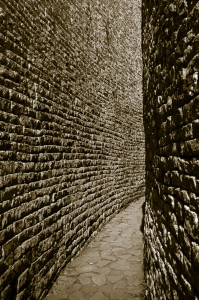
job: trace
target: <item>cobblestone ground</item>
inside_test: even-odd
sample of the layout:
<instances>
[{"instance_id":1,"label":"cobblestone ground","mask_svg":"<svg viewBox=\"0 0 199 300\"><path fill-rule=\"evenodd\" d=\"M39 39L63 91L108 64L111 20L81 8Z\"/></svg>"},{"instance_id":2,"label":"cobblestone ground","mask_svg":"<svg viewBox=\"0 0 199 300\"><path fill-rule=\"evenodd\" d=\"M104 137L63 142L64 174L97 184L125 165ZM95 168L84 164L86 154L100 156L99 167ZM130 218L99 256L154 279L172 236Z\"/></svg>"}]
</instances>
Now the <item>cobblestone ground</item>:
<instances>
[{"instance_id":1,"label":"cobblestone ground","mask_svg":"<svg viewBox=\"0 0 199 300\"><path fill-rule=\"evenodd\" d=\"M140 227L142 216L142 210L141 208L144 198L140 198L137 202L133 202L125 209L117 215L108 223L102 229L84 250L71 262L63 270L44 300L131 300L144 299L145 290L143 268L143 245L142 234L140 231Z\"/></svg>"}]
</instances>

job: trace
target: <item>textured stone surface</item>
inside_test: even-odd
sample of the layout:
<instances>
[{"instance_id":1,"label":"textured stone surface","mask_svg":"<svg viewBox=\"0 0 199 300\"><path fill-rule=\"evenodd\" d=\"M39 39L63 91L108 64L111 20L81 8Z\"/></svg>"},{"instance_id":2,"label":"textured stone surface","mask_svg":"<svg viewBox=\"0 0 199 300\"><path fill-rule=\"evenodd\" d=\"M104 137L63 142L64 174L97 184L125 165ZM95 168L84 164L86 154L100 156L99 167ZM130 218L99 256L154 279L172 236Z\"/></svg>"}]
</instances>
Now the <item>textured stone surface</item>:
<instances>
[{"instance_id":1,"label":"textured stone surface","mask_svg":"<svg viewBox=\"0 0 199 300\"><path fill-rule=\"evenodd\" d=\"M198 219L199 211L198 200L199 192L198 188L199 172L199 141L198 137L199 107L199 80L198 76L199 68L198 59L199 33L198 28L199 5L198 1L178 0L174 1L167 0L158 2L152 1L143 1L143 42L144 96L144 122L146 137L146 180L145 235L145 262L147 286L147 299L199 299L198 281L199 275L198 261L199 233Z\"/></svg>"},{"instance_id":2,"label":"textured stone surface","mask_svg":"<svg viewBox=\"0 0 199 300\"><path fill-rule=\"evenodd\" d=\"M117 215L107 224L103 228L84 250L71 262L64 268L44 300L74 300L81 299L92 300L96 299L103 300L131 300L129 299L139 300L144 299L145 293L143 262L143 238L140 229L142 215L142 211L141 207L144 200L144 196L130 205Z\"/></svg>"},{"instance_id":3,"label":"textured stone surface","mask_svg":"<svg viewBox=\"0 0 199 300\"><path fill-rule=\"evenodd\" d=\"M144 141L142 121L142 97L141 30L141 1L100 1L82 0L78 1L30 0L0 0L0 177L0 293L2 299L14 299L17 294L17 299L39 299L61 268L80 250L91 235L116 212L142 194L144 190ZM195 145L191 144L186 147L197 151ZM192 110L193 106L186 108Z\"/></svg>"}]
</instances>

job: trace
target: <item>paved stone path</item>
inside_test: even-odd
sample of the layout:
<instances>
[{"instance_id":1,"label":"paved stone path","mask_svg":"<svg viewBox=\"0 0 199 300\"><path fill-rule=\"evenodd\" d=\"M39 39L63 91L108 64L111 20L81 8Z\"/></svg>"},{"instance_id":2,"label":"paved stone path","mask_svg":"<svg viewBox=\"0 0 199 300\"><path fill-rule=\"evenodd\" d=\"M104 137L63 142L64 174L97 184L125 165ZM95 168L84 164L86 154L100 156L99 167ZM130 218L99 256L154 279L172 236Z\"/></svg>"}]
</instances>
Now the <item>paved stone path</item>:
<instances>
[{"instance_id":1,"label":"paved stone path","mask_svg":"<svg viewBox=\"0 0 199 300\"><path fill-rule=\"evenodd\" d=\"M142 234L140 231L140 227L142 216L142 211L141 207L144 199L143 197L136 202L131 203L128 207L118 214L107 224L100 231L91 241L86 248L65 267L44 300L131 300L144 299L145 291L143 269L143 245Z\"/></svg>"}]
</instances>

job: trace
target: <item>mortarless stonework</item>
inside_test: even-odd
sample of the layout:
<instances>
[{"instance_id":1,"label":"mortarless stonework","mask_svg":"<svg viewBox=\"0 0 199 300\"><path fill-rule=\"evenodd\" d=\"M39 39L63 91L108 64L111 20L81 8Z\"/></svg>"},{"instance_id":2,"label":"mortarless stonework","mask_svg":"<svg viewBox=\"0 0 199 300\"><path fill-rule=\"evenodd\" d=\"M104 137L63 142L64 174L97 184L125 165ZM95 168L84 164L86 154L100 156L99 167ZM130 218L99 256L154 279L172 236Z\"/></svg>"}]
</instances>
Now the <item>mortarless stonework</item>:
<instances>
[{"instance_id":1,"label":"mortarless stonework","mask_svg":"<svg viewBox=\"0 0 199 300\"><path fill-rule=\"evenodd\" d=\"M145 248L145 271L147 283L147 299L199 299L199 223L198 219L199 211L199 82L198 74L199 70L199 1L174 0L163 1L143 1L143 63L144 85L144 122L146 138L146 183Z\"/></svg>"},{"instance_id":2,"label":"mortarless stonework","mask_svg":"<svg viewBox=\"0 0 199 300\"><path fill-rule=\"evenodd\" d=\"M141 36L141 1L97 1L81 0L75 1L57 0L5 0L0 0L0 177L0 291L1 299L39 299L43 297L57 273L83 246L91 235L116 212L142 194L144 190L144 139L142 121L142 91Z\"/></svg>"}]
</instances>

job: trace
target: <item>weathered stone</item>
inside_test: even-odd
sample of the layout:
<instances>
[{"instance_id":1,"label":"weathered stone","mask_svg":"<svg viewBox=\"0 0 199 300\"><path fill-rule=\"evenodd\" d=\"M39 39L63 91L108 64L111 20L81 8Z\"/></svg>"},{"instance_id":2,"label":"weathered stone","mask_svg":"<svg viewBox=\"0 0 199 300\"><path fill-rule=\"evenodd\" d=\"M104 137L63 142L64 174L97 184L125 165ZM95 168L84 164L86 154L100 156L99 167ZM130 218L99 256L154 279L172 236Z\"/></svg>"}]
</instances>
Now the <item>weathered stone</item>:
<instances>
[{"instance_id":1,"label":"weathered stone","mask_svg":"<svg viewBox=\"0 0 199 300\"><path fill-rule=\"evenodd\" d=\"M106 1L88 3L84 0L76 1L46 1L37 0L33 3L24 0L20 5L14 0L9 0L2 3L0 11L0 59L1 63L0 74L0 209L0 254L1 276L0 291L6 295L6 285L11 287L12 299L36 299L42 296L59 271L86 243L90 236L95 234L111 216L144 193L145 153L142 113L142 88L141 33L141 1L121 1L113 4Z\"/></svg>"},{"instance_id":2,"label":"weathered stone","mask_svg":"<svg viewBox=\"0 0 199 300\"><path fill-rule=\"evenodd\" d=\"M146 299L195 299L199 298L198 277L197 246L199 242L198 221L199 208L198 199L198 188L199 172L198 157L199 153L198 128L199 105L198 98L198 45L198 36L196 16L199 8L197 1L174 1L166 0L160 3L143 0L143 62L144 66L143 77L144 115L146 150L146 210L144 234L145 234L145 272L147 287ZM154 196L154 192L158 189L158 198ZM150 119L151 126L147 126Z\"/></svg>"}]
</instances>

